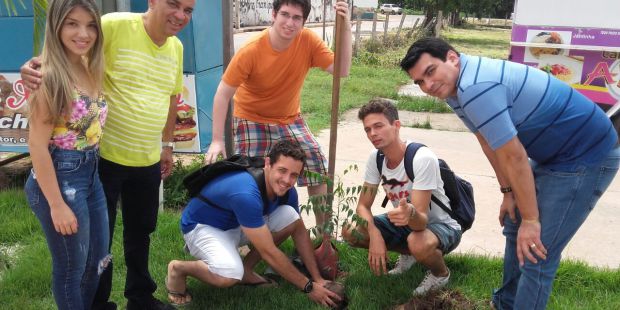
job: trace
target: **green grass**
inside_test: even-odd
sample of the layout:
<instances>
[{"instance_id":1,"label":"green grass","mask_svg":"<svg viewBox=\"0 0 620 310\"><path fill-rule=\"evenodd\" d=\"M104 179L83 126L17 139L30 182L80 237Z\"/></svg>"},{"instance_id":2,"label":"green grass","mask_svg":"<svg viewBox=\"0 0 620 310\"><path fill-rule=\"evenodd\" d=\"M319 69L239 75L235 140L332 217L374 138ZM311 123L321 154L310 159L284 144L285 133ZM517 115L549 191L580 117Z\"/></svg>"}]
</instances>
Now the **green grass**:
<instances>
[{"instance_id":1,"label":"green grass","mask_svg":"<svg viewBox=\"0 0 620 310\"><path fill-rule=\"evenodd\" d=\"M387 68L357 65L352 67L349 77L341 79L341 84L339 110L340 114L348 110L359 107L375 97L383 97L397 99L398 86L406 83L409 79L404 73L395 68ZM332 103L332 76L318 69L313 69L309 73L306 79L302 93L302 103L301 105L302 113L312 132L317 132L322 129L329 127L331 114Z\"/></svg>"},{"instance_id":2,"label":"green grass","mask_svg":"<svg viewBox=\"0 0 620 310\"><path fill-rule=\"evenodd\" d=\"M50 287L51 269L50 255L37 222L27 205L22 191L12 190L0 193L0 217L4 219L2 226L2 246L19 244L20 248L13 258L15 262L6 270L0 269L0 303L3 309L54 309L54 304ZM367 266L367 251L351 248L343 244L338 244L342 265L350 274L344 281L350 301L350 309L385 309L407 301L412 291L424 276L424 270L419 264L403 275L392 277L374 277ZM559 269L548 309L620 309L620 271L593 268L577 262L563 261ZM215 288L191 279L188 286L195 297L191 309L321 309L310 301L305 295L284 281L278 289L237 287L226 289ZM501 281L501 259L470 255L450 255L445 259L453 274L448 288L459 291L481 309L487 308L490 293ZM162 300L166 298L163 286L167 263L173 259L192 259L182 251L183 242L179 227L179 213L167 211L160 215L156 232L152 235L151 262L150 270L159 287L155 295ZM117 224L113 246L115 266L112 300L124 308L126 302L123 296L125 270L122 251L122 226ZM19 238L5 236L7 231L19 231ZM282 247L289 253L293 246L288 240ZM390 253L391 261L395 262L396 254Z\"/></svg>"},{"instance_id":3,"label":"green grass","mask_svg":"<svg viewBox=\"0 0 620 310\"><path fill-rule=\"evenodd\" d=\"M438 99L431 97L419 97L403 96L399 96L397 100L398 100L398 109L400 110L420 112L447 113L451 113L452 111L446 103Z\"/></svg>"},{"instance_id":4,"label":"green grass","mask_svg":"<svg viewBox=\"0 0 620 310\"><path fill-rule=\"evenodd\" d=\"M442 37L448 41L458 51L466 54L480 56L502 59L507 59L510 47L510 39L511 29L494 28L481 26L466 25L464 28L452 28L442 32Z\"/></svg>"},{"instance_id":5,"label":"green grass","mask_svg":"<svg viewBox=\"0 0 620 310\"><path fill-rule=\"evenodd\" d=\"M34 232L39 230L39 225L28 205L22 189L16 189L0 191L0 204L2 223L0 226L0 245L5 244L11 244L23 240L25 236L33 235Z\"/></svg>"},{"instance_id":6,"label":"green grass","mask_svg":"<svg viewBox=\"0 0 620 310\"><path fill-rule=\"evenodd\" d=\"M425 121L421 123L415 123L410 126L410 127L414 128L427 129L431 129L433 128L431 123L430 121L430 117L427 117Z\"/></svg>"}]
</instances>

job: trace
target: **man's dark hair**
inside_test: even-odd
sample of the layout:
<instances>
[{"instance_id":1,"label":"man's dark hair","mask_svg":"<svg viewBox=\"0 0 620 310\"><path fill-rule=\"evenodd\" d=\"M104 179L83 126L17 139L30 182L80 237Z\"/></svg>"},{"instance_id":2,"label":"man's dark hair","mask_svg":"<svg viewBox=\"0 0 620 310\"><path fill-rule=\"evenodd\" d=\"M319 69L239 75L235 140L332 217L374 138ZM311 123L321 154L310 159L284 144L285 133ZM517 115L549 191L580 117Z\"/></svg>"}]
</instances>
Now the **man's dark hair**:
<instances>
[{"instance_id":1,"label":"man's dark hair","mask_svg":"<svg viewBox=\"0 0 620 310\"><path fill-rule=\"evenodd\" d=\"M271 165L275 164L280 157L280 155L293 158L294 159L300 161L305 164L306 157L305 153L299 144L299 143L288 140L280 140L272 147L268 155Z\"/></svg>"},{"instance_id":2,"label":"man's dark hair","mask_svg":"<svg viewBox=\"0 0 620 310\"><path fill-rule=\"evenodd\" d=\"M273 10L276 15L279 11L282 5L287 5L292 6L296 5L301 7L302 9L304 22L304 24L307 19L310 13L311 7L310 0L274 0L273 3Z\"/></svg>"},{"instance_id":3,"label":"man's dark hair","mask_svg":"<svg viewBox=\"0 0 620 310\"><path fill-rule=\"evenodd\" d=\"M376 98L369 101L368 103L361 107L358 113L358 118L363 121L366 116L370 114L379 113L383 114L388 120L391 125L394 121L399 119L397 107L388 100L381 98Z\"/></svg>"},{"instance_id":4,"label":"man's dark hair","mask_svg":"<svg viewBox=\"0 0 620 310\"><path fill-rule=\"evenodd\" d=\"M405 56L402 60L400 64L401 68L407 73L412 67L414 67L423 53L429 53L433 57L440 59L445 62L447 58L448 51L453 51L460 56L460 55L450 44L443 40L438 38L425 38L415 41L408 50Z\"/></svg>"}]
</instances>

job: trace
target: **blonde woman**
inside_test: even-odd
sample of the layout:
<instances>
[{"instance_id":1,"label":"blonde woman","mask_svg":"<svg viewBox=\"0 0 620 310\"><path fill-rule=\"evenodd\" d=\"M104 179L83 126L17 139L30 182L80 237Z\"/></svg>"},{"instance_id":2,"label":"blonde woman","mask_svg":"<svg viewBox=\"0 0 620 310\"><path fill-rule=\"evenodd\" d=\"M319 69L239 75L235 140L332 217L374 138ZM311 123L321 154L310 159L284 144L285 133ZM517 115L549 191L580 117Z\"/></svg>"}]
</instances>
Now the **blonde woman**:
<instances>
[{"instance_id":1,"label":"blonde woman","mask_svg":"<svg viewBox=\"0 0 620 310\"><path fill-rule=\"evenodd\" d=\"M32 93L29 99L30 115L29 149L33 164L33 169L26 183L25 189L30 206L40 222L52 257L52 292L59 309L89 309L96 291L100 274L106 267L110 259L108 252L109 238L107 208L102 186L97 173L98 157L98 145L107 112L107 107L101 91L103 73L102 36L100 18L96 4L91 0L53 0L49 2L41 69L44 75L41 87Z\"/></svg>"}]
</instances>

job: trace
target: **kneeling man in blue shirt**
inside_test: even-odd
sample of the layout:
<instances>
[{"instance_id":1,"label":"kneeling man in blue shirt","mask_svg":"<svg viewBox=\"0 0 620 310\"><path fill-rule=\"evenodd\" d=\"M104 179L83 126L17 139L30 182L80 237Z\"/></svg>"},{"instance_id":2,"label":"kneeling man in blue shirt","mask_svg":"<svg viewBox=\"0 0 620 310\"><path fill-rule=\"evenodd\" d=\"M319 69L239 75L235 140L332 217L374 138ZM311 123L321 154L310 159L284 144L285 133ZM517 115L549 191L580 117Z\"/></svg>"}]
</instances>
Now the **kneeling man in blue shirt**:
<instances>
[{"instance_id":1,"label":"kneeling man in blue shirt","mask_svg":"<svg viewBox=\"0 0 620 310\"><path fill-rule=\"evenodd\" d=\"M312 301L325 306L334 306L339 296L322 286L328 282L321 277L314 255L310 237L299 213L298 197L294 186L304 167L305 153L298 144L283 140L274 145L265 161L264 174L268 203L265 207L260 189L251 174L246 171L227 172L210 181L201 191L201 195L217 206L210 205L198 198L193 198L183 212L181 220L181 227L187 247L191 255L199 260L193 261L182 261L174 260L169 263L167 281L168 297L173 304L183 305L191 302L191 297L186 290L186 278L190 276L217 287L229 287L239 283L250 285L267 285L271 283L252 270L262 258L285 279L306 293ZM290 236L293 238L296 249L312 277L310 280L296 269L286 255L276 246ZM242 259L237 248L248 243L252 245L250 252Z\"/></svg>"}]
</instances>

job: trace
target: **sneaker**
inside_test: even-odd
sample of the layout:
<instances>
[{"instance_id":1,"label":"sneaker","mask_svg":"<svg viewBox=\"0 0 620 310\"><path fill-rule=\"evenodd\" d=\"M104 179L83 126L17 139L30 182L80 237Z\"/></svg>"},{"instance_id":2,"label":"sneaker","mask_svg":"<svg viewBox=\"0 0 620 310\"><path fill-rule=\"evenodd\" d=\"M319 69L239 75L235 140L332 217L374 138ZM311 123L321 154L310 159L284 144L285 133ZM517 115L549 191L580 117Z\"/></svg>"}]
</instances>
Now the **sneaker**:
<instances>
[{"instance_id":1,"label":"sneaker","mask_svg":"<svg viewBox=\"0 0 620 310\"><path fill-rule=\"evenodd\" d=\"M148 297L139 299L129 299L127 303L127 310L175 310L176 308L170 304L166 304L157 299L150 295Z\"/></svg>"},{"instance_id":2,"label":"sneaker","mask_svg":"<svg viewBox=\"0 0 620 310\"><path fill-rule=\"evenodd\" d=\"M415 257L411 255L400 254L396 262L396 264L394 268L388 271L389 276L390 275L398 275L403 273L411 268L416 261Z\"/></svg>"},{"instance_id":3,"label":"sneaker","mask_svg":"<svg viewBox=\"0 0 620 310\"><path fill-rule=\"evenodd\" d=\"M428 270L425 277L418 287L414 290L413 295L423 295L427 293L432 290L436 290L441 288L445 286L449 281L450 273L448 269L448 275L444 277L439 277L435 276Z\"/></svg>"}]
</instances>

